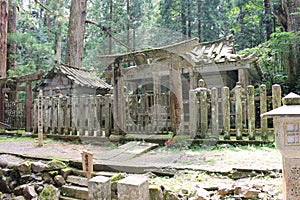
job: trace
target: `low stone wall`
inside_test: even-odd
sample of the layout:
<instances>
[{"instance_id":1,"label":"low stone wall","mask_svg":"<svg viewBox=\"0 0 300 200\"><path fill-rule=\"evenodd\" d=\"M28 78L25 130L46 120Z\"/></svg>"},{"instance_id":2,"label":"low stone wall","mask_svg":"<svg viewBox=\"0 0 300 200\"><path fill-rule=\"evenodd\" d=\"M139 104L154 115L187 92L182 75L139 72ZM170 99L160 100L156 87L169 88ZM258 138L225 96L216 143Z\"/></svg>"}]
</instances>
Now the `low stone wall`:
<instances>
[{"instance_id":1,"label":"low stone wall","mask_svg":"<svg viewBox=\"0 0 300 200\"><path fill-rule=\"evenodd\" d=\"M32 161L12 162L8 162L1 160L0 167L0 191L1 195L0 199L42 199L58 199L60 195L59 187L65 184L65 178L71 171L71 169L68 169L66 164L62 162L57 160L53 160L48 162L37 161L31 162Z\"/></svg>"},{"instance_id":2,"label":"low stone wall","mask_svg":"<svg viewBox=\"0 0 300 200\"><path fill-rule=\"evenodd\" d=\"M178 193L173 192L161 185L152 185L151 177L156 177L151 173L141 175L137 175L122 173L111 173L103 172L93 173L93 177L88 181L84 174L81 170L69 168L66 163L57 160L45 161L31 161L20 159L13 162L9 162L0 154L0 199L10 199L21 200L25 199L54 200L62 199L63 196L75 199L84 199L123 200L133 199L146 200L157 200L170 199L174 200L191 199L210 199L214 196L224 197L229 196L237 196L242 198L263 199L268 196L268 192L265 192L262 187L257 185L249 187L238 185L215 189L209 192L201 187L196 187L190 191L183 189Z\"/></svg>"}]
</instances>

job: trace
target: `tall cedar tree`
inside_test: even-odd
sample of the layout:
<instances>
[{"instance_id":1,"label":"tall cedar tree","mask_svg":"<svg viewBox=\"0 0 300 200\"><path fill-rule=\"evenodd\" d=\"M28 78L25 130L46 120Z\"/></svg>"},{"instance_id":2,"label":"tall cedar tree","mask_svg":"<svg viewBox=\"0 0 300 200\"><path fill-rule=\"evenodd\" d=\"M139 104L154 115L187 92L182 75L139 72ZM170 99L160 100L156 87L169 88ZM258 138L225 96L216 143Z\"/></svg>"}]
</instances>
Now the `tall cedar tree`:
<instances>
[{"instance_id":1,"label":"tall cedar tree","mask_svg":"<svg viewBox=\"0 0 300 200\"><path fill-rule=\"evenodd\" d=\"M71 4L69 21L68 34L67 44L66 55L66 61L65 59L66 64L71 66L82 67L82 61L84 42L84 38L85 24L87 15L86 11L87 7L87 0L72 0Z\"/></svg>"},{"instance_id":2,"label":"tall cedar tree","mask_svg":"<svg viewBox=\"0 0 300 200\"><path fill-rule=\"evenodd\" d=\"M2 78L6 77L7 65L7 59L6 61L7 55L7 38L8 20L8 0L0 0L0 78Z\"/></svg>"}]
</instances>

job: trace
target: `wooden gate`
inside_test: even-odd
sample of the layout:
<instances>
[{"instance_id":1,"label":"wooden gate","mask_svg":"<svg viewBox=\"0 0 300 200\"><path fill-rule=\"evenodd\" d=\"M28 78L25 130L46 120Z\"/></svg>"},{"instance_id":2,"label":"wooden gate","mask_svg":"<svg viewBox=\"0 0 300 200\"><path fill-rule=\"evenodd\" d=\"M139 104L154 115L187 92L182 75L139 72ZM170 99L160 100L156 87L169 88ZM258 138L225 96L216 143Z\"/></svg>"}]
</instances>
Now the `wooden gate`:
<instances>
[{"instance_id":1,"label":"wooden gate","mask_svg":"<svg viewBox=\"0 0 300 200\"><path fill-rule=\"evenodd\" d=\"M18 102L4 102L4 123L10 125L10 128L15 129L23 129L26 127L25 112L25 103L24 101L20 101Z\"/></svg>"},{"instance_id":2,"label":"wooden gate","mask_svg":"<svg viewBox=\"0 0 300 200\"><path fill-rule=\"evenodd\" d=\"M163 93L159 94L152 94L130 95L126 96L125 130L126 133L141 133L145 134L168 133L171 127L170 120L170 97L169 93Z\"/></svg>"}]
</instances>

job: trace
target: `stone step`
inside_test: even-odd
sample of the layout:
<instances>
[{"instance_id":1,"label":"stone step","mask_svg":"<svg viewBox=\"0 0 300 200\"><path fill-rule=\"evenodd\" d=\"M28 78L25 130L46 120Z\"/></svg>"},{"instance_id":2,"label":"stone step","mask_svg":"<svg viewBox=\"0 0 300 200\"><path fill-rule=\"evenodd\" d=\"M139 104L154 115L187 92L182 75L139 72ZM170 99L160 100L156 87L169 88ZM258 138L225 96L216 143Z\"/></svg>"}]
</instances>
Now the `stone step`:
<instances>
[{"instance_id":1,"label":"stone step","mask_svg":"<svg viewBox=\"0 0 300 200\"><path fill-rule=\"evenodd\" d=\"M87 178L78 176L70 175L69 175L66 180L66 182L72 184L80 186L84 186L86 187L88 186L88 182Z\"/></svg>"},{"instance_id":2,"label":"stone step","mask_svg":"<svg viewBox=\"0 0 300 200\"><path fill-rule=\"evenodd\" d=\"M62 196L74 198L81 199L88 199L88 189L87 187L83 187L67 185L63 185L61 188L60 192Z\"/></svg>"},{"instance_id":3,"label":"stone step","mask_svg":"<svg viewBox=\"0 0 300 200\"><path fill-rule=\"evenodd\" d=\"M81 200L79 199L73 198L64 196L60 196L59 199L60 200Z\"/></svg>"}]
</instances>

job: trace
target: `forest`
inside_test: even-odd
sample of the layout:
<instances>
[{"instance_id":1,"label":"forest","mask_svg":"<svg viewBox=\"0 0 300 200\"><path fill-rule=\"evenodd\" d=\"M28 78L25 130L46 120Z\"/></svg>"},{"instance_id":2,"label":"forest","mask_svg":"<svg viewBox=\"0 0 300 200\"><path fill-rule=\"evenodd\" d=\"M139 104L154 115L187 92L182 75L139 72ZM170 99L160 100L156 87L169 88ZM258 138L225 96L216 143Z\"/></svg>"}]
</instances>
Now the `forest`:
<instances>
[{"instance_id":1,"label":"forest","mask_svg":"<svg viewBox=\"0 0 300 200\"><path fill-rule=\"evenodd\" d=\"M1 52L0 61L0 78L32 73L41 69L46 71L52 67L56 61L89 69L99 70L99 76L104 68L95 57L102 55L122 53L162 46L196 37L202 42L215 40L230 35L234 35L236 51L240 53L251 53L256 52L259 59L259 64L263 72L263 83L269 86L275 83L281 84L285 93L292 91L296 93L300 91L300 43L299 36L300 18L299 1L295 0L149 0L76 0L70 1L64 0L0 0L0 48ZM70 54L72 48L77 45L81 46L76 54Z\"/></svg>"}]
</instances>

